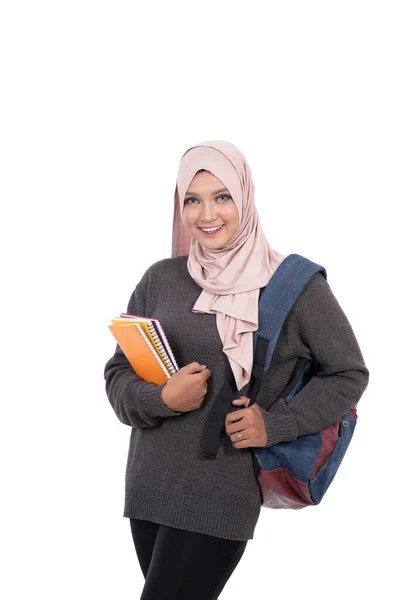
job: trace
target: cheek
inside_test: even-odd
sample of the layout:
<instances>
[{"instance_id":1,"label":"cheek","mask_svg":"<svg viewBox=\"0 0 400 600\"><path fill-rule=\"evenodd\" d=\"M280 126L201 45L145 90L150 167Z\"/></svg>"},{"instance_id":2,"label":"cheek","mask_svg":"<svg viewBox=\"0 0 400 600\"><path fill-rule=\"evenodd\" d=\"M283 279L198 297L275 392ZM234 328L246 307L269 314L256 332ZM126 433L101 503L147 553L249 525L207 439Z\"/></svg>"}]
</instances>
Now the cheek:
<instances>
[{"instance_id":1,"label":"cheek","mask_svg":"<svg viewBox=\"0 0 400 600\"><path fill-rule=\"evenodd\" d=\"M183 219L186 225L189 226L193 225L194 222L196 222L197 216L194 210L188 210L184 209L183 214Z\"/></svg>"},{"instance_id":2,"label":"cheek","mask_svg":"<svg viewBox=\"0 0 400 600\"><path fill-rule=\"evenodd\" d=\"M226 207L222 215L221 213L221 216L227 220L225 221L229 221L229 223L234 225L238 225L238 215L237 210L235 206L228 206L230 207Z\"/></svg>"}]
</instances>

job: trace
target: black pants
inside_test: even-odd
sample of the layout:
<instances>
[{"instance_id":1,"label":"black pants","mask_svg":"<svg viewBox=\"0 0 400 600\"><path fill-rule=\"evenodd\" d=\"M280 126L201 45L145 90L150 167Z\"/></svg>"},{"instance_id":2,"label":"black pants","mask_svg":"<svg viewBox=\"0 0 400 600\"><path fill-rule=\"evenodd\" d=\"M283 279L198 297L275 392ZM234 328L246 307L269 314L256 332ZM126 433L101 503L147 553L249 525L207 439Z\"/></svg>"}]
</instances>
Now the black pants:
<instances>
[{"instance_id":1,"label":"black pants","mask_svg":"<svg viewBox=\"0 0 400 600\"><path fill-rule=\"evenodd\" d=\"M139 600L216 600L241 559L248 541L230 540L170 527L144 520L130 518L131 531L140 566L146 581Z\"/></svg>"}]
</instances>

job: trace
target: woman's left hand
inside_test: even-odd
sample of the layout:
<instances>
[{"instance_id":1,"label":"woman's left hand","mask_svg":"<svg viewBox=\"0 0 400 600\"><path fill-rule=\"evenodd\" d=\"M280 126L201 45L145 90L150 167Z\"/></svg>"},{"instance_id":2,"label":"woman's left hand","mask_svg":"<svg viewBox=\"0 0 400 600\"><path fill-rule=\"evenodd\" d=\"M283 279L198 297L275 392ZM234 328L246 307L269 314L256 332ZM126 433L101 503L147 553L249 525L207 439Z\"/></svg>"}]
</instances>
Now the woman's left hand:
<instances>
[{"instance_id":1,"label":"woman's left hand","mask_svg":"<svg viewBox=\"0 0 400 600\"><path fill-rule=\"evenodd\" d=\"M227 414L225 420L225 429L227 434L230 438L234 447L240 449L250 447L265 447L267 443L267 434L261 410L256 402L248 408L250 397L242 396L236 400L231 402L236 406L244 406L243 410L237 410ZM238 432L243 436L238 439Z\"/></svg>"}]
</instances>

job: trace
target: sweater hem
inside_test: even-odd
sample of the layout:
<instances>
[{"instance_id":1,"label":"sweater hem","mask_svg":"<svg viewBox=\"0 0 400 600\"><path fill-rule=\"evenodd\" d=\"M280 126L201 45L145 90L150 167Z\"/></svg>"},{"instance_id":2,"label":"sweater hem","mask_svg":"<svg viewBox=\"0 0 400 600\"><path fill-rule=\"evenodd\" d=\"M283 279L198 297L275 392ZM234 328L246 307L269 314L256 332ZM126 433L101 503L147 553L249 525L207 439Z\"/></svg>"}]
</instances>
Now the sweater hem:
<instances>
[{"instance_id":1,"label":"sweater hem","mask_svg":"<svg viewBox=\"0 0 400 600\"><path fill-rule=\"evenodd\" d=\"M127 518L134 518L151 521L167 526L231 540L242 541L253 539L255 526L259 517L261 506L260 497L256 497L253 505L236 504L225 499L200 496L179 494L173 491L140 486L131 487L127 486L123 516Z\"/></svg>"}]
</instances>

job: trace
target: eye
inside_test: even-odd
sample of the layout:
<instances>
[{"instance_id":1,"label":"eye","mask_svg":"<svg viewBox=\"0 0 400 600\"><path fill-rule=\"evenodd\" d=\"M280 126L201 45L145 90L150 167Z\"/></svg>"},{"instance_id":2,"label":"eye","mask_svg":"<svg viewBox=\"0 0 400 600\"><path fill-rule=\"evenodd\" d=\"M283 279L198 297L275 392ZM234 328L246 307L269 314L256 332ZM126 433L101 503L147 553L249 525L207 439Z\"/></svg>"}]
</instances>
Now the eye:
<instances>
[{"instance_id":1,"label":"eye","mask_svg":"<svg viewBox=\"0 0 400 600\"><path fill-rule=\"evenodd\" d=\"M184 204L192 205L192 203L188 201L193 200L198 201L197 199L193 197L189 197L184 200ZM224 197L228 199L231 199L230 195L226 194L221 194L215 198L218 199L222 197Z\"/></svg>"}]
</instances>

